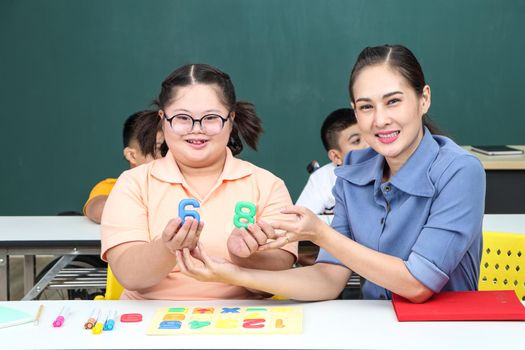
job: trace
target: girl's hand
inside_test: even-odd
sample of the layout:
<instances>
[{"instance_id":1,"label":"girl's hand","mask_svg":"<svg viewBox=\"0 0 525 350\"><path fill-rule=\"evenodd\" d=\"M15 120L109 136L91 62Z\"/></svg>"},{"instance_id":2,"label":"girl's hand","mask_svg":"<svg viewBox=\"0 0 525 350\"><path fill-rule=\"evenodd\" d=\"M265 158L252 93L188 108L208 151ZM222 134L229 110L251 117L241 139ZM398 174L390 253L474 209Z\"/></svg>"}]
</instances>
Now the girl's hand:
<instances>
[{"instance_id":1,"label":"girl's hand","mask_svg":"<svg viewBox=\"0 0 525 350\"><path fill-rule=\"evenodd\" d=\"M169 221L162 234L162 240L169 251L173 254L178 250L185 248L192 250L196 248L201 233L204 225L203 221L199 222L190 217L187 217L181 226L182 219L179 217Z\"/></svg>"},{"instance_id":2,"label":"girl's hand","mask_svg":"<svg viewBox=\"0 0 525 350\"><path fill-rule=\"evenodd\" d=\"M202 247L201 243L199 242L196 248L192 252L187 248L176 251L177 265L182 273L199 281L228 283L226 284L233 284L234 277L238 275L240 270L239 267L222 258L211 257L206 254Z\"/></svg>"},{"instance_id":3,"label":"girl's hand","mask_svg":"<svg viewBox=\"0 0 525 350\"><path fill-rule=\"evenodd\" d=\"M235 228L230 235L227 242L227 247L230 254L242 258L247 258L256 252L260 250L260 247L266 245L269 239L279 239L280 236L275 232L271 225L263 221L260 221L255 224L250 224L246 229L242 228Z\"/></svg>"},{"instance_id":4,"label":"girl's hand","mask_svg":"<svg viewBox=\"0 0 525 350\"><path fill-rule=\"evenodd\" d=\"M280 248L290 242L301 241L312 241L314 244L318 240L321 229L326 224L307 208L299 206L289 206L281 211L281 213L288 214L296 214L297 220L293 221L276 221L271 223L272 228L276 230L282 230L286 232L285 234L278 235L276 240L260 246L260 250Z\"/></svg>"}]
</instances>

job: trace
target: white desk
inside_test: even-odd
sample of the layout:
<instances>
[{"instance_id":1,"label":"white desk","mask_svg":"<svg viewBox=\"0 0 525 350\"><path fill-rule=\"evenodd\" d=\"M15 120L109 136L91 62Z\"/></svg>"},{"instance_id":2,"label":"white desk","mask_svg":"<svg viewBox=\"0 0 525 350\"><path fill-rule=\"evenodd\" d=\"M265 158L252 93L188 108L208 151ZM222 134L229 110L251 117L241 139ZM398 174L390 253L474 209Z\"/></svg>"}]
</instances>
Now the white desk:
<instances>
[{"instance_id":1,"label":"white desk","mask_svg":"<svg viewBox=\"0 0 525 350\"><path fill-rule=\"evenodd\" d=\"M0 216L0 300L7 300L9 292L9 255L24 255L24 294L29 293L33 287L34 275L34 262L33 257L37 255L62 255L65 259L55 266L58 271L69 263L78 254L91 254L95 255L100 253L100 226L83 217L74 216L14 217Z\"/></svg>"},{"instance_id":2,"label":"white desk","mask_svg":"<svg viewBox=\"0 0 525 350\"><path fill-rule=\"evenodd\" d=\"M483 222L483 231L504 232L525 234L525 214L485 214Z\"/></svg>"},{"instance_id":3,"label":"white desk","mask_svg":"<svg viewBox=\"0 0 525 350\"><path fill-rule=\"evenodd\" d=\"M391 301L334 300L325 302L303 303L264 301L213 301L203 302L149 301L44 301L45 309L38 326L28 324L0 329L3 349L97 349L104 348L163 349L167 348L182 349L365 349L508 349L525 349L525 322L397 322ZM274 303L300 305L304 307L303 334L299 335L210 335L146 336L145 332L157 308L165 307L274 305ZM143 313L143 322L134 324L124 324L117 322L114 330L96 336L82 328L95 305L105 310L117 309L119 313L138 312ZM70 305L72 313L66 320L63 328L54 328L50 325L63 305ZM35 313L40 301L18 301L14 302L0 302L0 304Z\"/></svg>"}]
</instances>

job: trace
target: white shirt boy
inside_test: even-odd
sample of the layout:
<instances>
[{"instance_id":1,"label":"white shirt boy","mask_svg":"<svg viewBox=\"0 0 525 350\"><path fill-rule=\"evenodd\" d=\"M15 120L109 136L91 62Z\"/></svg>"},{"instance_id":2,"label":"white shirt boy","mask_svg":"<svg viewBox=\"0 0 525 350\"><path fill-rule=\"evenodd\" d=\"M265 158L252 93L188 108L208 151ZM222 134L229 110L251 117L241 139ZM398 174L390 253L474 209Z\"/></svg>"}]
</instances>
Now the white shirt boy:
<instances>
[{"instance_id":1,"label":"white shirt boy","mask_svg":"<svg viewBox=\"0 0 525 350\"><path fill-rule=\"evenodd\" d=\"M332 189L336 181L336 176L334 172L336 166L332 161L317 170L311 174L305 186L296 203L296 205L306 207L316 214L331 214L335 205L335 199L332 193Z\"/></svg>"}]
</instances>

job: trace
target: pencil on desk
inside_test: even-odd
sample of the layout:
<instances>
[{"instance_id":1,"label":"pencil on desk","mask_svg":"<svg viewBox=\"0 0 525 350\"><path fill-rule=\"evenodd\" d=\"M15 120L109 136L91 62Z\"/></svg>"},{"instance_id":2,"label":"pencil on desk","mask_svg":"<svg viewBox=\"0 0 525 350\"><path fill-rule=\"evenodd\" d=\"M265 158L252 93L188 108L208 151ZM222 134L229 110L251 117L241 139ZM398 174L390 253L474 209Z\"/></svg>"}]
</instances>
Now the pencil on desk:
<instances>
[{"instance_id":1,"label":"pencil on desk","mask_svg":"<svg viewBox=\"0 0 525 350\"><path fill-rule=\"evenodd\" d=\"M44 306L45 305L41 304L38 309L34 320L34 325L38 325L39 323L40 318L44 308Z\"/></svg>"}]
</instances>

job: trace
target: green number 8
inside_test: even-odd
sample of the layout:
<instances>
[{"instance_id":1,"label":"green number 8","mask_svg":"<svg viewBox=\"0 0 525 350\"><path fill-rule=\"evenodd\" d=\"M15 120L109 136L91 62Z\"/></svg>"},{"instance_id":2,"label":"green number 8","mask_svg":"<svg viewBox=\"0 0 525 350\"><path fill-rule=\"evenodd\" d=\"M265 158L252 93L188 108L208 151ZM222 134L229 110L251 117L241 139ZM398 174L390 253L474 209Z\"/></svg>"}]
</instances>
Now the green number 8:
<instances>
[{"instance_id":1,"label":"green number 8","mask_svg":"<svg viewBox=\"0 0 525 350\"><path fill-rule=\"evenodd\" d=\"M235 214L233 220L234 225L238 228L247 228L249 224L255 223L256 207L252 202L241 201L236 204L235 210Z\"/></svg>"}]
</instances>

